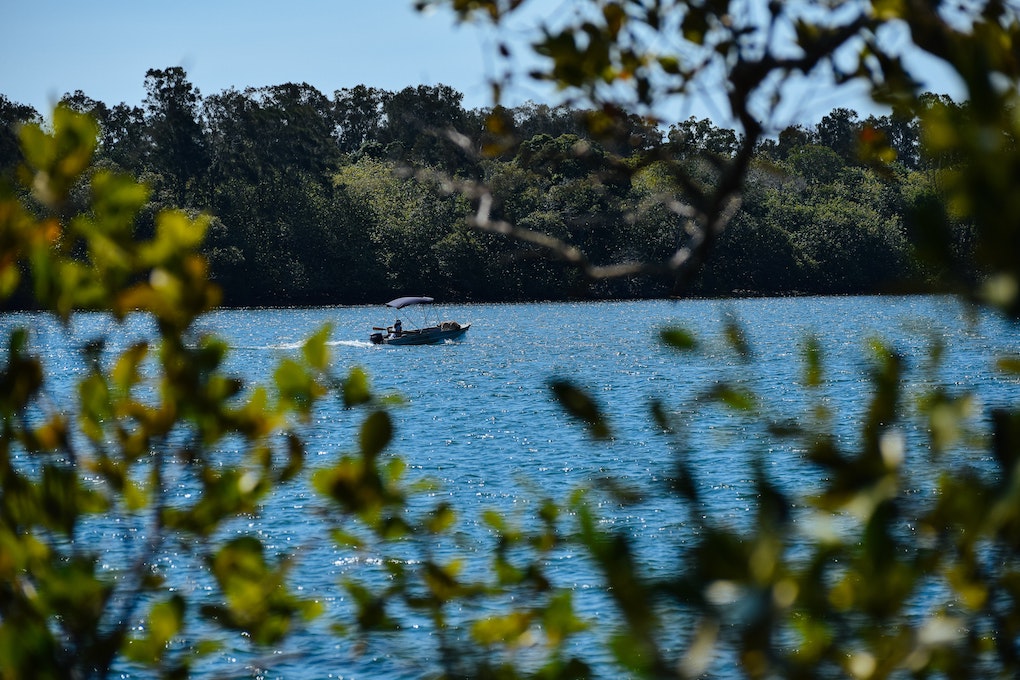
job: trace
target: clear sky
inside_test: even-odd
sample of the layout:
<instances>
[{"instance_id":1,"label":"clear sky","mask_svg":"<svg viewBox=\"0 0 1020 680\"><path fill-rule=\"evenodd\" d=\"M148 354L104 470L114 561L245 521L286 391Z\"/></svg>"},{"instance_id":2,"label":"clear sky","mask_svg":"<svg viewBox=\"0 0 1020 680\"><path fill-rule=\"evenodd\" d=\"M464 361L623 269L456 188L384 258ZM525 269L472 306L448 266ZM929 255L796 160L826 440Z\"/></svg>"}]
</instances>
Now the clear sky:
<instances>
[{"instance_id":1,"label":"clear sky","mask_svg":"<svg viewBox=\"0 0 1020 680\"><path fill-rule=\"evenodd\" d=\"M152 0L0 0L5 25L0 30L0 92L15 102L32 105L45 114L64 93L80 89L88 96L106 103L140 105L144 97L145 71L181 65L203 94L215 94L226 89L307 82L331 97L336 89L362 84L392 91L419 84L447 84L465 94L465 106L473 108L492 104L485 81L496 66L491 42L476 27L457 26L451 13L439 11L425 16L413 10L412 0L179 0L170 3Z\"/></svg>"},{"instance_id":2,"label":"clear sky","mask_svg":"<svg viewBox=\"0 0 1020 680\"><path fill-rule=\"evenodd\" d=\"M107 104L141 105L144 95L145 71L181 65L204 96L227 90L306 82L330 97L335 90L361 84L392 91L419 84L446 84L462 92L466 109L491 105L491 93L485 81L499 70L494 38L476 26L458 26L449 11L423 15L413 10L413 0L223 0L0 0L4 24L0 29L0 92L16 103L32 105L45 116L62 94L78 90ZM852 92L834 92L811 84L788 115L792 122L815 123L831 109L841 105L869 114L866 101ZM721 111L708 97L693 97L668 116L678 120L693 115L719 120ZM556 95L521 78L522 88L510 93L503 103L513 106L529 99L555 105ZM563 5L559 0L532 0L537 12ZM943 92L936 73L932 89Z\"/></svg>"}]
</instances>

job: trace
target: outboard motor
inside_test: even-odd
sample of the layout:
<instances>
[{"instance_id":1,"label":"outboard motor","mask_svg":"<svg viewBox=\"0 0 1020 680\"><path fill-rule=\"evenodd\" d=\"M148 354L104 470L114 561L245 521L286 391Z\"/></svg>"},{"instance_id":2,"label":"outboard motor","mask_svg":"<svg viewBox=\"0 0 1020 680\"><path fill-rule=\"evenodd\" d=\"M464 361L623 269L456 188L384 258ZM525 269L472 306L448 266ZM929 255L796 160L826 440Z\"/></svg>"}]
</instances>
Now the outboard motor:
<instances>
[{"instance_id":1,"label":"outboard motor","mask_svg":"<svg viewBox=\"0 0 1020 680\"><path fill-rule=\"evenodd\" d=\"M379 332L375 332L370 335L370 339L373 344L382 344L383 340L383 334Z\"/></svg>"}]
</instances>

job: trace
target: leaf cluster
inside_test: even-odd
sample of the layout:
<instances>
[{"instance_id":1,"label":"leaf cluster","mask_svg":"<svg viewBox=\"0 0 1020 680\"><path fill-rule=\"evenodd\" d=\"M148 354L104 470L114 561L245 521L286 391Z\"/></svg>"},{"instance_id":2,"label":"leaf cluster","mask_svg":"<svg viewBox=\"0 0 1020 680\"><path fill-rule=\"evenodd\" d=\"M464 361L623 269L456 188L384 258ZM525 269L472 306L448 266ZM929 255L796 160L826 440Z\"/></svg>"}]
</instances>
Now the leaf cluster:
<instances>
[{"instance_id":1,"label":"leaf cluster","mask_svg":"<svg viewBox=\"0 0 1020 680\"><path fill-rule=\"evenodd\" d=\"M222 369L227 347L217 338L196 335L193 322L221 299L199 249L209 221L169 210L156 215L153 237L140 239L135 232L137 218L150 194L130 176L91 167L97 132L92 119L58 106L50 133L32 125L21 130L25 162L18 176L33 198L32 210L8 184L0 197L3 296L6 300L24 278L40 308L56 316L69 336L76 313L101 310L121 325L140 315L152 320L152 336L117 349L106 337L88 338L80 348L82 369L70 402L60 396L28 328L15 328L8 339L0 379L4 385L0 434L0 542L3 546L0 622L0 675L7 677L105 677L122 657L171 675L185 672L194 659L173 655L168 647L198 612L224 628L242 630L261 645L281 638L316 607L280 589L288 563L267 560L256 540L208 541L227 521L257 508L260 498L295 475L303 467L303 443L292 431L325 392L325 331L307 342L304 362L281 364L272 390L249 390ZM207 560L225 598L222 604L205 604L182 597L156 564L171 540L186 542L192 537L192 554ZM104 546L81 540L102 517L142 529L127 558L114 571L102 567ZM178 479L190 479L195 491L184 500L170 495ZM86 209L78 211L71 195L81 185L89 196ZM227 441L239 442L239 457L224 461L222 453Z\"/></svg>"}]
</instances>

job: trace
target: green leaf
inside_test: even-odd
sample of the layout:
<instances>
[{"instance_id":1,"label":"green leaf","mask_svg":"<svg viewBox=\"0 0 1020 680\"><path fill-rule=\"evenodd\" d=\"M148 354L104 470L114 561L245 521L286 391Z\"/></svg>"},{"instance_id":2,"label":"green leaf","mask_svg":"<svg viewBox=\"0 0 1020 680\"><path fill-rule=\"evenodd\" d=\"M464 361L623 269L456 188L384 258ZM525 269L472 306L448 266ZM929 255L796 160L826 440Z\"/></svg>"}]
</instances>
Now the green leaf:
<instances>
[{"instance_id":1,"label":"green leaf","mask_svg":"<svg viewBox=\"0 0 1020 680\"><path fill-rule=\"evenodd\" d=\"M448 503L442 503L431 511L425 519L425 528L430 532L434 534L439 534L444 532L451 528L455 523L456 519L456 513Z\"/></svg>"},{"instance_id":2,"label":"green leaf","mask_svg":"<svg viewBox=\"0 0 1020 680\"><path fill-rule=\"evenodd\" d=\"M135 343L120 355L111 372L111 377L118 390L125 394L129 392L131 388L140 381L140 367L148 353L149 345L145 341Z\"/></svg>"},{"instance_id":3,"label":"green leaf","mask_svg":"<svg viewBox=\"0 0 1020 680\"><path fill-rule=\"evenodd\" d=\"M336 545L343 548L349 548L360 549L366 546L362 538L340 528L331 530L330 535Z\"/></svg>"},{"instance_id":4,"label":"green leaf","mask_svg":"<svg viewBox=\"0 0 1020 680\"><path fill-rule=\"evenodd\" d=\"M319 370L324 370L328 367L330 357L327 343L332 331L332 324L326 324L306 340L302 348L303 355L308 364L313 368Z\"/></svg>"},{"instance_id":5,"label":"green leaf","mask_svg":"<svg viewBox=\"0 0 1020 680\"><path fill-rule=\"evenodd\" d=\"M550 387L559 402L569 414L583 421L588 427L589 433L596 439L604 440L611 438L611 431L606 420L597 404L587 393L566 380L555 380L550 383Z\"/></svg>"},{"instance_id":6,"label":"green leaf","mask_svg":"<svg viewBox=\"0 0 1020 680\"><path fill-rule=\"evenodd\" d=\"M823 374L823 367L821 347L820 341L817 337L812 335L806 341L804 350L805 360L804 385L808 387L817 387L821 385Z\"/></svg>"},{"instance_id":7,"label":"green leaf","mask_svg":"<svg viewBox=\"0 0 1020 680\"><path fill-rule=\"evenodd\" d=\"M681 28L684 39L699 45L703 43L708 30L708 21L707 12L705 9L689 4L686 8L686 12L682 21Z\"/></svg>"},{"instance_id":8,"label":"green leaf","mask_svg":"<svg viewBox=\"0 0 1020 680\"><path fill-rule=\"evenodd\" d=\"M21 280L21 275L19 269L11 263L6 263L0 262L0 298L6 299L16 290Z\"/></svg>"},{"instance_id":9,"label":"green leaf","mask_svg":"<svg viewBox=\"0 0 1020 680\"><path fill-rule=\"evenodd\" d=\"M360 428L358 440L361 453L367 458L374 458L387 446L392 438L393 432L391 420L387 412L383 411L375 411L367 417Z\"/></svg>"},{"instance_id":10,"label":"green leaf","mask_svg":"<svg viewBox=\"0 0 1020 680\"><path fill-rule=\"evenodd\" d=\"M343 398L345 406L349 408L358 405L366 403L371 400L371 393L367 373L359 367L352 367L343 383Z\"/></svg>"},{"instance_id":11,"label":"green leaf","mask_svg":"<svg viewBox=\"0 0 1020 680\"><path fill-rule=\"evenodd\" d=\"M562 645L573 634L587 630L589 626L577 616L573 608L572 595L571 591L563 591L553 596L545 610L543 617L543 626L551 644L556 645Z\"/></svg>"},{"instance_id":12,"label":"green leaf","mask_svg":"<svg viewBox=\"0 0 1020 680\"><path fill-rule=\"evenodd\" d=\"M693 334L684 329L678 328L667 328L660 331L660 338L662 342L668 346L681 351L691 351L697 349L697 342Z\"/></svg>"},{"instance_id":13,"label":"green leaf","mask_svg":"<svg viewBox=\"0 0 1020 680\"><path fill-rule=\"evenodd\" d=\"M186 606L185 601L180 595L174 594L170 599L155 604L150 612L148 630L149 635L153 643L153 651L163 651L166 646L182 629Z\"/></svg>"},{"instance_id":14,"label":"green leaf","mask_svg":"<svg viewBox=\"0 0 1020 680\"><path fill-rule=\"evenodd\" d=\"M41 503L46 512L46 518L48 526L71 535L80 518L81 510L80 503L88 492L81 487L78 477L74 472L66 468L48 464L43 467L41 483Z\"/></svg>"},{"instance_id":15,"label":"green leaf","mask_svg":"<svg viewBox=\"0 0 1020 680\"><path fill-rule=\"evenodd\" d=\"M295 408L300 412L306 412L310 410L313 399L313 379L302 364L290 358L285 358L280 361L274 374L274 379L282 402Z\"/></svg>"},{"instance_id":16,"label":"green leaf","mask_svg":"<svg viewBox=\"0 0 1020 680\"><path fill-rule=\"evenodd\" d=\"M630 671L635 677L652 677L651 663L652 655L646 646L645 642L636 635L625 630L619 630L612 635L609 645L615 659L622 667Z\"/></svg>"},{"instance_id":17,"label":"green leaf","mask_svg":"<svg viewBox=\"0 0 1020 680\"><path fill-rule=\"evenodd\" d=\"M616 38L627 19L625 11L621 5L615 2L607 3L603 8L603 14L609 34L614 38Z\"/></svg>"},{"instance_id":18,"label":"green leaf","mask_svg":"<svg viewBox=\"0 0 1020 680\"><path fill-rule=\"evenodd\" d=\"M300 472L304 465L305 455L305 447L303 439L293 432L286 432L286 441L287 463L277 478L282 482L288 481L292 479Z\"/></svg>"},{"instance_id":19,"label":"green leaf","mask_svg":"<svg viewBox=\"0 0 1020 680\"><path fill-rule=\"evenodd\" d=\"M746 334L743 328L735 318L730 317L726 319L724 327L724 334L728 344L734 350L744 359L749 359L752 353Z\"/></svg>"},{"instance_id":20,"label":"green leaf","mask_svg":"<svg viewBox=\"0 0 1020 680\"><path fill-rule=\"evenodd\" d=\"M1004 372L1016 375L1020 375L1020 356L1005 356L999 358L996 363L998 369Z\"/></svg>"},{"instance_id":21,"label":"green leaf","mask_svg":"<svg viewBox=\"0 0 1020 680\"><path fill-rule=\"evenodd\" d=\"M710 390L709 394L711 398L724 404L733 410L749 412L755 409L757 400L753 392L741 387L724 383L715 386Z\"/></svg>"},{"instance_id":22,"label":"green leaf","mask_svg":"<svg viewBox=\"0 0 1020 680\"><path fill-rule=\"evenodd\" d=\"M650 405L650 411L654 422L663 432L672 433L676 431L674 424L674 420L664 404L659 399L653 399Z\"/></svg>"},{"instance_id":23,"label":"green leaf","mask_svg":"<svg viewBox=\"0 0 1020 680\"><path fill-rule=\"evenodd\" d=\"M144 262L150 266L166 265L186 251L194 250L199 246L204 238L210 219L205 215L191 220L182 211L163 211L157 216L156 239L145 245L140 252Z\"/></svg>"},{"instance_id":24,"label":"green leaf","mask_svg":"<svg viewBox=\"0 0 1020 680\"><path fill-rule=\"evenodd\" d=\"M525 635L531 626L533 617L526 612L514 611L507 614L498 616L490 616L475 622L472 627L472 635L479 644L486 646L501 644L513 646Z\"/></svg>"},{"instance_id":25,"label":"green leaf","mask_svg":"<svg viewBox=\"0 0 1020 680\"><path fill-rule=\"evenodd\" d=\"M483 511L481 518L484 524L497 533L505 533L507 528L506 521L503 514L494 510L489 509Z\"/></svg>"},{"instance_id":26,"label":"green leaf","mask_svg":"<svg viewBox=\"0 0 1020 680\"><path fill-rule=\"evenodd\" d=\"M149 200L150 192L148 187L137 182L131 175L106 171L99 171L93 176L91 184L93 203L97 218L94 224L104 231L113 233L128 239L125 245L131 245L130 237L132 237L135 218Z\"/></svg>"},{"instance_id":27,"label":"green leaf","mask_svg":"<svg viewBox=\"0 0 1020 680\"><path fill-rule=\"evenodd\" d=\"M67 199L69 192L90 164L97 145L98 126L90 116L77 113L64 106L58 106L53 113L52 135L37 124L26 125L21 129L20 137L25 160L35 173L35 178L31 185L36 197L45 205L56 208Z\"/></svg>"}]
</instances>

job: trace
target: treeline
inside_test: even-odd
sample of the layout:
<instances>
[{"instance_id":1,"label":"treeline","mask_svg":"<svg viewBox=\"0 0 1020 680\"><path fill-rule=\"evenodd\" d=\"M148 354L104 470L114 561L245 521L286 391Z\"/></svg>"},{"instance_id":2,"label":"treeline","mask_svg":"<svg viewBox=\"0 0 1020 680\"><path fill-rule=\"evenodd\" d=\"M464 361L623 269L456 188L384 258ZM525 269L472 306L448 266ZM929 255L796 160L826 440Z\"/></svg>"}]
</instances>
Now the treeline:
<instances>
[{"instance_id":1,"label":"treeline","mask_svg":"<svg viewBox=\"0 0 1020 680\"><path fill-rule=\"evenodd\" d=\"M360 86L326 95L306 84L289 84L202 96L179 67L147 71L143 106L106 105L79 91L63 97L64 106L93 114L100 126L99 164L135 174L154 190L150 214L173 205L215 216L205 246L214 279L223 287L227 305L347 304L379 301L403 293L429 293L448 300L507 301L574 297L657 297L674 293L672 281L652 277L592 282L532 245L469 227L467 219L476 207L443 178L486 184L494 196L493 217L576 244L595 264L666 261L687 238L681 211L670 208L687 200L671 165L646 161L655 154L674 160L694 182L710 183L741 141L735 132L694 117L663 130L636 116L610 118L600 113L533 104L507 109L464 109L460 93L444 85L411 87L395 92ZM940 199L939 186L952 171L952 160L924 155L917 121L910 115L860 118L856 112L840 107L811 127L790 127L758 146L742 204L698 278L682 292L698 295L889 292L938 281L941 272L923 271L913 253L910 224ZM39 112L0 96L0 170L10 174L20 159L14 131L18 123L39 119ZM965 262L966 224L944 225ZM614 135L600 135L599 129L611 123Z\"/></svg>"}]
</instances>

